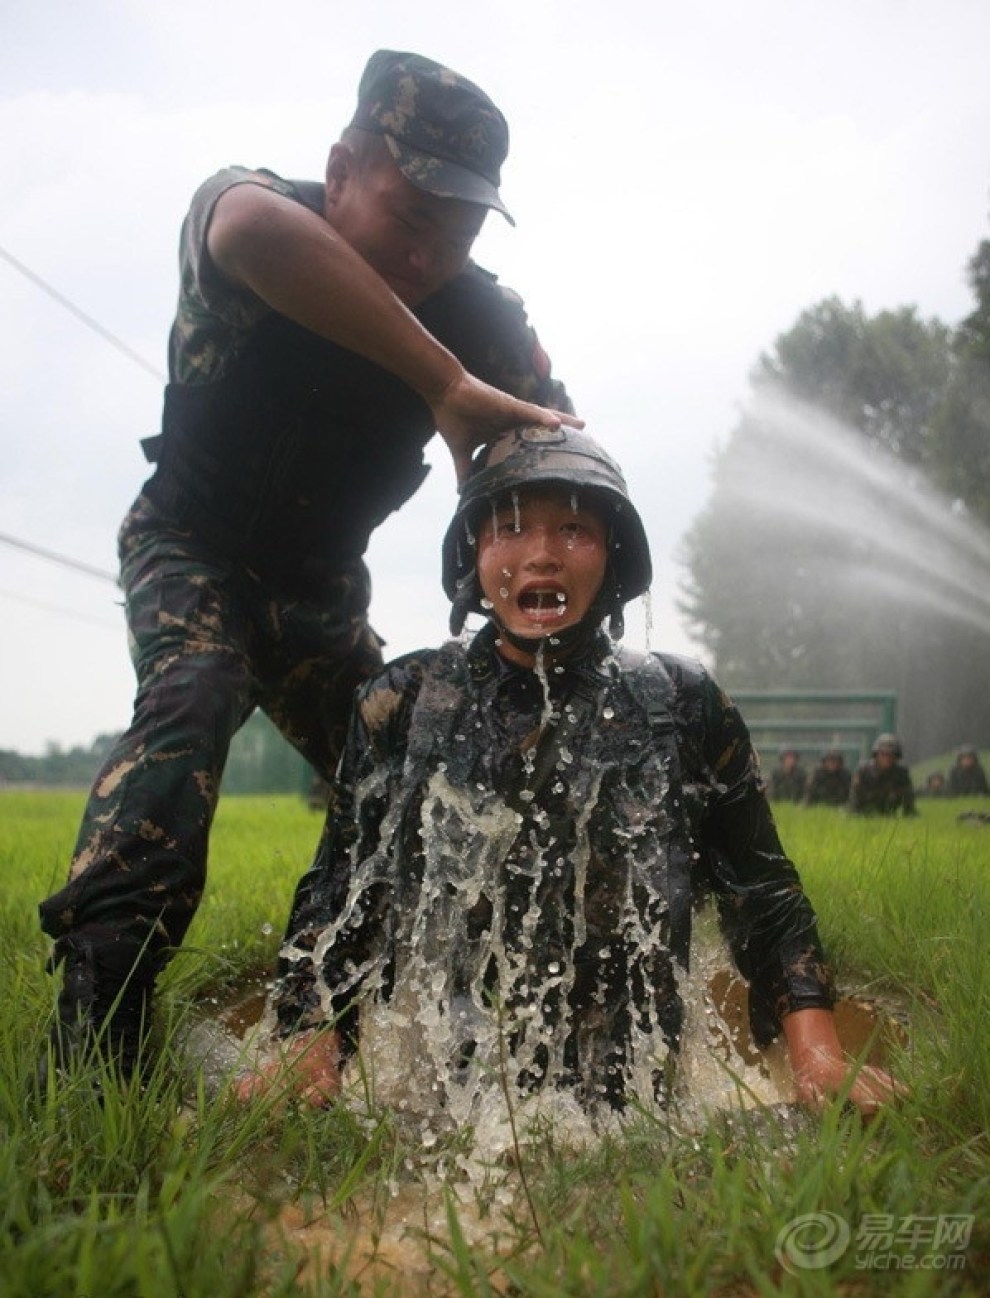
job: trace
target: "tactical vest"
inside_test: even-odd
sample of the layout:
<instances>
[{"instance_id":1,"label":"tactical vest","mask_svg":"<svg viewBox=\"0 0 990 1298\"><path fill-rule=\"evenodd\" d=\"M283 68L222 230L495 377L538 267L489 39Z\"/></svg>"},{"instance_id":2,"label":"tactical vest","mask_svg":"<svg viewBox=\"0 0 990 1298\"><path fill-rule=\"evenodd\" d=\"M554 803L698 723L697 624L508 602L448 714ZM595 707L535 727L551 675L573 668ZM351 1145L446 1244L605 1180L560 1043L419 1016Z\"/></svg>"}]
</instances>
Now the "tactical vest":
<instances>
[{"instance_id":1,"label":"tactical vest","mask_svg":"<svg viewBox=\"0 0 990 1298\"><path fill-rule=\"evenodd\" d=\"M539 1088L547 1077L621 1108L631 1086L658 1099L666 1093L684 1019L676 965L686 972L690 952L693 841L671 707L674 685L659 658L621 653L619 674L581 675L579 684L560 698L559 721L544 726L516 778L497 785L486 765L492 746L476 674L479 664L453 641L439 650L427 669L412 711L404 766L375 852L357 867L350 902L339 918L341 944L332 974L342 1004L375 963L363 964L349 936L379 909L373 900L386 877L391 881L378 994L388 1004L421 1006L448 997L451 1017L477 1015L487 990L501 1001L511 1027L508 1041L521 1089ZM486 1034L478 1017L465 1031L467 1058ZM451 1039L443 1036L438 1058L450 1060ZM650 1073L647 1083L631 1081L637 1067Z\"/></svg>"},{"instance_id":2,"label":"tactical vest","mask_svg":"<svg viewBox=\"0 0 990 1298\"><path fill-rule=\"evenodd\" d=\"M430 409L409 387L379 367L280 316L272 315L260 324L243 352L220 381L202 385L169 384L165 393L162 438L152 453L157 455L157 469L144 488L151 501L181 527L189 527L229 557L238 558L265 573L290 572L308 558L345 563L363 555L372 530L414 493L428 473L421 451L434 431Z\"/></svg>"},{"instance_id":3,"label":"tactical vest","mask_svg":"<svg viewBox=\"0 0 990 1298\"><path fill-rule=\"evenodd\" d=\"M416 492L428 473L422 451L436 429L430 408L410 387L381 367L273 312L259 324L225 374L217 381L194 385L170 383L165 390L162 433L143 442L146 456L158 465L143 491L168 518L202 537L221 552L271 576L292 575L309 561L334 567L364 555L372 530ZM415 311L424 326L476 376L511 390L522 370L528 338L521 330L522 308L498 289L493 276L472 265Z\"/></svg>"},{"instance_id":4,"label":"tactical vest","mask_svg":"<svg viewBox=\"0 0 990 1298\"><path fill-rule=\"evenodd\" d=\"M570 706L585 712L581 751L573 755L566 752L567 734L561 725L544 732L519 786L502 792L524 821L531 815L535 796L547 783L565 755L571 806L587 806L594 785L603 769L619 770L634 765L645 743L662 759L667 778L666 805L637 808L640 813L665 824L666 863L656 862L664 877L659 881L670 908L670 951L685 970L689 965L691 925L692 865L697 856L689 814L693 792L685 789L671 705L675 686L657 655L639 655L621 648L616 653L622 685L628 690L645 724L638 736L630 734L621 717L614 717L614 727L593 714L597 711L611 712L610 702L618 703L623 693L603 683L603 693L596 699L571 695ZM439 650L429 666L417 698L409 731L406 768L409 774L442 766L452 786L467 787L477 767L479 728L471 718L476 696L469 659L460 644L450 641Z\"/></svg>"}]
</instances>

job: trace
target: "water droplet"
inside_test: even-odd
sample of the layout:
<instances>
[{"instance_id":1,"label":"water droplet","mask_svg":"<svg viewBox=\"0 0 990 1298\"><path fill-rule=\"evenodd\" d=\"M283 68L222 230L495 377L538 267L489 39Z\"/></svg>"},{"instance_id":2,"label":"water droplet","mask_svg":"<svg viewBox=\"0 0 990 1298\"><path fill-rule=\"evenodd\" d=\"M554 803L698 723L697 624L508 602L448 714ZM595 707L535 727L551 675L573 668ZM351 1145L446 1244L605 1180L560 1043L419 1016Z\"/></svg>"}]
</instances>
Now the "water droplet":
<instances>
[{"instance_id":1,"label":"water droplet","mask_svg":"<svg viewBox=\"0 0 990 1298\"><path fill-rule=\"evenodd\" d=\"M267 922L262 925L261 930L262 935L269 936L274 932L272 923Z\"/></svg>"},{"instance_id":2,"label":"water droplet","mask_svg":"<svg viewBox=\"0 0 990 1298\"><path fill-rule=\"evenodd\" d=\"M614 717L615 713L613 708L606 706L608 707L603 708L602 713L603 718L607 719L611 719Z\"/></svg>"}]
</instances>

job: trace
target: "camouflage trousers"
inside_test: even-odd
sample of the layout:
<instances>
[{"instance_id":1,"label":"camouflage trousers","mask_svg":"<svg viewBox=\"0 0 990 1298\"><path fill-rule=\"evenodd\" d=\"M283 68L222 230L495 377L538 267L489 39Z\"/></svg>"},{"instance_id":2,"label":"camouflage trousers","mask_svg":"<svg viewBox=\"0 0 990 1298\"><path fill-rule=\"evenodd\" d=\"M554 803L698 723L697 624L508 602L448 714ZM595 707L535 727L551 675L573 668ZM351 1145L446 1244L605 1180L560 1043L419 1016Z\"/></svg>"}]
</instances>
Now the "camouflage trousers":
<instances>
[{"instance_id":1,"label":"camouflage trousers","mask_svg":"<svg viewBox=\"0 0 990 1298\"><path fill-rule=\"evenodd\" d=\"M381 667L380 642L366 620L371 586L363 561L326 575L305 595L273 591L247 569L220 558L188 533L170 529L141 495L120 530L121 583L125 591L131 655L138 681L133 719L97 775L84 814L66 886L40 904L42 928L57 939L81 930L145 949L158 965L180 944L199 903L205 883L208 840L231 738L257 705L325 778L332 776L342 746L354 688Z\"/></svg>"}]
</instances>

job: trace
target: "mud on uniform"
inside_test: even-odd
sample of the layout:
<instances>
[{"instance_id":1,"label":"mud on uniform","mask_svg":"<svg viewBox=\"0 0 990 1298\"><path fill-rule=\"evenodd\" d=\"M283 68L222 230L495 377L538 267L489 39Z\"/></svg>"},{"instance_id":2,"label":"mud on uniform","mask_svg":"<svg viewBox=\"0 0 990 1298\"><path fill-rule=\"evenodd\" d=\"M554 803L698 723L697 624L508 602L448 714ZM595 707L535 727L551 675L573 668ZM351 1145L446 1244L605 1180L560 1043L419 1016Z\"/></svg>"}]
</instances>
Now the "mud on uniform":
<instances>
[{"instance_id":1,"label":"mud on uniform","mask_svg":"<svg viewBox=\"0 0 990 1298\"><path fill-rule=\"evenodd\" d=\"M548 676L549 710L540 676L501 659L490 624L465 649L459 641L398 660L360 690L317 859L298 887L280 959L273 1005L281 1035L337 1022L353 1046L363 1006L374 1000L411 1005L450 1089L462 1067L497 1070L497 1053L485 1025L497 995L521 1086L573 1085L583 1097L621 1106L636 1067L661 1041L676 1052L683 1020L677 977L689 958L692 901L714 891L733 956L750 986L751 1020L762 1045L778 1034L783 1013L833 1005L831 978L822 955L812 908L779 841L743 719L699 663L666 655L628 656L603 636ZM654 1096L662 1093L664 1078L652 1075Z\"/></svg>"},{"instance_id":2,"label":"mud on uniform","mask_svg":"<svg viewBox=\"0 0 990 1298\"><path fill-rule=\"evenodd\" d=\"M258 705L323 776L333 775L355 686L381 668L380 642L368 624L369 578L362 558L373 528L414 493L428 472L421 452L435 431L430 409L411 389L381 368L279 316L250 292L225 283L209 260L205 238L217 199L235 184L262 185L322 213L323 185L235 167L209 178L194 197L180 240L181 292L172 332L161 436L145 444L157 467L122 525L119 544L133 659L139 683L134 719L94 781L66 887L41 904L42 927L56 939L83 930L94 940L159 952L181 942L204 887L208 836L230 738ZM519 397L571 410L516 296L473 264L414 313L475 375Z\"/></svg>"}]
</instances>

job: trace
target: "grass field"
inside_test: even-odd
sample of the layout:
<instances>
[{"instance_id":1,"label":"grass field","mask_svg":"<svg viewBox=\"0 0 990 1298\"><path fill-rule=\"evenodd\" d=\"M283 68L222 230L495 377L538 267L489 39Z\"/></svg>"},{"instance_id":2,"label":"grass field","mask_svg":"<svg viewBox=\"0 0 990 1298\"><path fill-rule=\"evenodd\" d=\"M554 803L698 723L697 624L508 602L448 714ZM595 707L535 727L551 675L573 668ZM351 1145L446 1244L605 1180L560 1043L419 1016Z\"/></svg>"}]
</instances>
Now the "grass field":
<instances>
[{"instance_id":1,"label":"grass field","mask_svg":"<svg viewBox=\"0 0 990 1298\"><path fill-rule=\"evenodd\" d=\"M180 1068L175 1046L190 1018L244 986L272 960L295 881L310 859L320 823L299 799L241 798L222 801L214 834L209 891L183 950L171 966L158 1010L164 1052L143 1094L107 1086L101 1104L81 1077L38 1096L32 1081L56 989L42 971L47 948L37 929L36 903L62 879L82 805L82 794L0 792L0 948L5 992L0 1020L0 1293L5 1298L241 1298L295 1294L691 1295L986 1294L990 1289L990 963L990 825L957 817L986 803L927 802L916 821L856 821L828 809L777 808L782 836L802 872L842 987L902 1009L908 1032L888 1062L911 1092L897 1108L868 1125L837 1103L813 1119L774 1110L713 1119L696 1131L679 1131L645 1113L591 1145L575 1149L548 1120L511 1153L469 1177L470 1131L423 1143L395 1115L364 1105L318 1113L231 1104Z\"/></svg>"}]
</instances>

